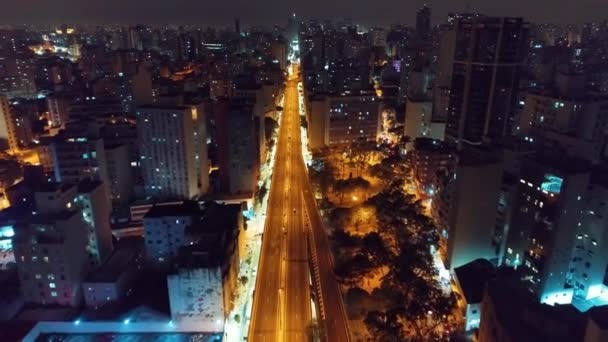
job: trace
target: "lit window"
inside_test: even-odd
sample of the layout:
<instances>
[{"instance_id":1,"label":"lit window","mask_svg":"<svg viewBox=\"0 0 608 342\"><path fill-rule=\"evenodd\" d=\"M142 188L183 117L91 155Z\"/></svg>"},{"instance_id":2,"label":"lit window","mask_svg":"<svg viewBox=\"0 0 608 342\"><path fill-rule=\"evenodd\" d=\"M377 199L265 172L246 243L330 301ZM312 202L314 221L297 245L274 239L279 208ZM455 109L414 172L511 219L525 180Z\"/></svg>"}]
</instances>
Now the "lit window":
<instances>
[{"instance_id":1,"label":"lit window","mask_svg":"<svg viewBox=\"0 0 608 342\"><path fill-rule=\"evenodd\" d=\"M49 283L49 287L53 289L56 288L56 284L54 283Z\"/></svg>"},{"instance_id":2,"label":"lit window","mask_svg":"<svg viewBox=\"0 0 608 342\"><path fill-rule=\"evenodd\" d=\"M57 297L57 292L55 291L51 291L51 296L53 297Z\"/></svg>"},{"instance_id":3,"label":"lit window","mask_svg":"<svg viewBox=\"0 0 608 342\"><path fill-rule=\"evenodd\" d=\"M44 256L43 258L44 262L48 263L49 261L49 257L48 256Z\"/></svg>"},{"instance_id":4,"label":"lit window","mask_svg":"<svg viewBox=\"0 0 608 342\"><path fill-rule=\"evenodd\" d=\"M41 274L36 274L35 277L35 279L41 279Z\"/></svg>"},{"instance_id":5,"label":"lit window","mask_svg":"<svg viewBox=\"0 0 608 342\"><path fill-rule=\"evenodd\" d=\"M49 279L47 280L54 280L55 278L53 274L48 274L47 278Z\"/></svg>"}]
</instances>

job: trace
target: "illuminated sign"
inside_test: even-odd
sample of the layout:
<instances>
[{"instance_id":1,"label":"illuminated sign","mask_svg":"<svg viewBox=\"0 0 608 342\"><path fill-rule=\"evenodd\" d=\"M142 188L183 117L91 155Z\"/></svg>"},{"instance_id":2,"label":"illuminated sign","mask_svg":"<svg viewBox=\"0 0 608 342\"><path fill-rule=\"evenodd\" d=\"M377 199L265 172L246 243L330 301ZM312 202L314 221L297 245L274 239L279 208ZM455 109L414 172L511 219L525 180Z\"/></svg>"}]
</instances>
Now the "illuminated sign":
<instances>
[{"instance_id":1,"label":"illuminated sign","mask_svg":"<svg viewBox=\"0 0 608 342\"><path fill-rule=\"evenodd\" d=\"M541 190L554 194L558 194L560 193L563 182L563 178L550 174L545 174L543 182L541 184Z\"/></svg>"},{"instance_id":2,"label":"illuminated sign","mask_svg":"<svg viewBox=\"0 0 608 342\"><path fill-rule=\"evenodd\" d=\"M0 227L0 238L12 238L15 234L12 226L8 225L10 226L4 226Z\"/></svg>"}]
</instances>

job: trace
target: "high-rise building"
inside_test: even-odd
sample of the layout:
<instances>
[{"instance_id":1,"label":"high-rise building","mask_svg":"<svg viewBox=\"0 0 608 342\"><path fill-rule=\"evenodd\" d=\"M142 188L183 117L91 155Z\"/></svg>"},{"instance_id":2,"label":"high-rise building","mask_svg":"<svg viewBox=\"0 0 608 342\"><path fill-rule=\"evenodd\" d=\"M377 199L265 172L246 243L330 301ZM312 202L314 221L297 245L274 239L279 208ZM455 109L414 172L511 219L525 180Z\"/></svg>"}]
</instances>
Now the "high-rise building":
<instances>
[{"instance_id":1,"label":"high-rise building","mask_svg":"<svg viewBox=\"0 0 608 342\"><path fill-rule=\"evenodd\" d=\"M87 269L88 259L86 253L86 235L83 230L80 214L75 211L69 211L65 210L51 214L40 214L33 216L29 223L15 227L15 235L13 239L13 245L21 286L21 291L27 302L46 305L53 304L78 307L82 300L81 281Z\"/></svg>"},{"instance_id":2,"label":"high-rise building","mask_svg":"<svg viewBox=\"0 0 608 342\"><path fill-rule=\"evenodd\" d=\"M441 233L442 239L442 248L445 248L446 266L450 269L461 266L479 258L484 258L494 263L498 260L497 249L493 244L493 240L503 168L502 161L489 151L476 148L467 148L457 155L454 170L442 170L441 174L436 183L436 192L431 203L432 207L433 218Z\"/></svg>"},{"instance_id":3,"label":"high-rise building","mask_svg":"<svg viewBox=\"0 0 608 342\"><path fill-rule=\"evenodd\" d=\"M154 94L152 86L152 77L151 73L144 64L138 66L137 72L131 77L131 94L133 103L137 106L141 106L145 105L152 104L154 100Z\"/></svg>"},{"instance_id":4,"label":"high-rise building","mask_svg":"<svg viewBox=\"0 0 608 342\"><path fill-rule=\"evenodd\" d=\"M104 144L103 140L94 134L88 134L82 131L82 136L76 133L80 133L75 129L66 131L52 138L51 151L56 182L64 182L77 183L84 179L97 180L102 182L108 187L108 181L106 160Z\"/></svg>"},{"instance_id":5,"label":"high-rise building","mask_svg":"<svg viewBox=\"0 0 608 342\"><path fill-rule=\"evenodd\" d=\"M315 149L331 146L347 145L357 141L363 140L374 143L378 138L382 120L380 98L371 92L362 91L358 93L345 95L326 94L317 94L309 99L307 117L309 126L310 148Z\"/></svg>"},{"instance_id":6,"label":"high-rise building","mask_svg":"<svg viewBox=\"0 0 608 342\"><path fill-rule=\"evenodd\" d=\"M408 149L412 147L415 139L421 137L434 139L444 141L445 123L443 122L434 121L432 115L432 102L425 98L419 98L410 96L407 101L406 106L404 134L411 139L411 143Z\"/></svg>"},{"instance_id":7,"label":"high-rise building","mask_svg":"<svg viewBox=\"0 0 608 342\"><path fill-rule=\"evenodd\" d=\"M7 147L9 151L15 153L18 149L18 142L16 134L15 125L15 119L13 113L6 96L0 95L0 143Z\"/></svg>"},{"instance_id":8,"label":"high-rise building","mask_svg":"<svg viewBox=\"0 0 608 342\"><path fill-rule=\"evenodd\" d=\"M273 57L279 65L282 70L286 70L287 66L287 53L288 53L287 49L288 45L282 37L272 41L271 46L271 51Z\"/></svg>"},{"instance_id":9,"label":"high-rise building","mask_svg":"<svg viewBox=\"0 0 608 342\"><path fill-rule=\"evenodd\" d=\"M146 194L156 198L190 199L208 190L208 169L206 148L200 148L200 155L197 155L197 146L206 141L206 132L200 132L200 127L204 127L205 116L199 105L151 105L140 107L137 112L137 125L141 166Z\"/></svg>"},{"instance_id":10,"label":"high-rise building","mask_svg":"<svg viewBox=\"0 0 608 342\"><path fill-rule=\"evenodd\" d=\"M85 182L77 186L73 184L40 182L33 188L34 208L30 215L15 218L13 244L21 286L21 291L28 302L39 304L51 304L79 306L82 300L81 282L88 269L92 266L99 264L103 255L111 252L112 244L109 223L109 211L106 197L103 193L104 188L100 182Z\"/></svg>"},{"instance_id":11,"label":"high-rise building","mask_svg":"<svg viewBox=\"0 0 608 342\"><path fill-rule=\"evenodd\" d=\"M39 110L36 100L22 100L18 101L14 101L11 106L11 110L13 114L13 127L15 131L15 137L18 147L24 149L28 148L32 144L34 137L33 127L34 123L38 118Z\"/></svg>"},{"instance_id":12,"label":"high-rise building","mask_svg":"<svg viewBox=\"0 0 608 342\"><path fill-rule=\"evenodd\" d=\"M584 207L582 211L580 221L581 225L577 227L576 239L568 272L567 282L573 289L574 304L584 303L581 312L586 310L585 300L604 299L608 297L608 286L605 281L608 275L608 204L608 185L607 170L602 166L592 171L589 185L581 199Z\"/></svg>"},{"instance_id":13,"label":"high-rise building","mask_svg":"<svg viewBox=\"0 0 608 342\"><path fill-rule=\"evenodd\" d=\"M430 39L431 33L431 10L426 4L416 12L416 30L419 36L422 40L426 40Z\"/></svg>"},{"instance_id":14,"label":"high-rise building","mask_svg":"<svg viewBox=\"0 0 608 342\"><path fill-rule=\"evenodd\" d=\"M0 92L10 98L34 98L37 94L35 79L36 61L34 57L30 55L10 52L6 53L2 52L0 55Z\"/></svg>"},{"instance_id":15,"label":"high-rise building","mask_svg":"<svg viewBox=\"0 0 608 342\"><path fill-rule=\"evenodd\" d=\"M308 127L307 131L308 139L308 148L312 150L318 150L327 146L328 137L329 115L329 98L325 95L316 94L309 97L308 108L306 111L306 115Z\"/></svg>"},{"instance_id":16,"label":"high-rise building","mask_svg":"<svg viewBox=\"0 0 608 342\"><path fill-rule=\"evenodd\" d=\"M215 103L213 108L216 125L216 132L219 155L218 164L220 177L219 184L221 193L252 195L256 189L259 175L260 145L259 129L256 124L257 119L254 115L252 105L245 101L229 101L225 99L221 99Z\"/></svg>"},{"instance_id":17,"label":"high-rise building","mask_svg":"<svg viewBox=\"0 0 608 342\"><path fill-rule=\"evenodd\" d=\"M134 183L133 168L131 165L129 146L125 144L112 144L105 146L107 173L111 198L114 207L117 208L130 202L134 193L133 188Z\"/></svg>"},{"instance_id":18,"label":"high-rise building","mask_svg":"<svg viewBox=\"0 0 608 342\"><path fill-rule=\"evenodd\" d=\"M573 288L567 284L573 249L577 244L577 234L581 234L581 212L584 208L583 198L589 182L590 171L589 166L584 160L568 158L562 155L556 156L545 153L538 153L523 162L516 197L513 202L513 212L506 243L505 265L521 267L526 285L537 297L541 301L547 303L570 303L573 295Z\"/></svg>"},{"instance_id":19,"label":"high-rise building","mask_svg":"<svg viewBox=\"0 0 608 342\"><path fill-rule=\"evenodd\" d=\"M513 114L517 92L520 70L525 54L529 26L521 18L475 17L469 20L462 19L457 21L453 34L449 35L442 44L454 45L447 116L446 136L460 146L464 143L471 144L478 144L505 136L510 134L513 123Z\"/></svg>"},{"instance_id":20,"label":"high-rise building","mask_svg":"<svg viewBox=\"0 0 608 342\"><path fill-rule=\"evenodd\" d=\"M561 74L556 77L557 83L554 91L536 92L528 92L518 125L515 132L526 140L534 141L551 149L559 150L565 154L582 158L592 163L599 163L607 157L608 131L608 97L585 91L585 77L581 75L567 75Z\"/></svg>"},{"instance_id":21,"label":"high-rise building","mask_svg":"<svg viewBox=\"0 0 608 342\"><path fill-rule=\"evenodd\" d=\"M332 96L329 97L329 114L329 125L326 127L328 140L326 145L335 145L348 144L361 139L372 142L377 140L381 125L380 100L376 95L371 93L362 92L359 94Z\"/></svg>"},{"instance_id":22,"label":"high-rise building","mask_svg":"<svg viewBox=\"0 0 608 342\"><path fill-rule=\"evenodd\" d=\"M77 186L77 194L74 199L72 205L80 210L83 219L87 226L87 250L91 267L100 265L109 257L113 249L112 242L112 236L109 219L111 207L107 200L106 188L101 182L97 181L83 180Z\"/></svg>"},{"instance_id":23,"label":"high-rise building","mask_svg":"<svg viewBox=\"0 0 608 342\"><path fill-rule=\"evenodd\" d=\"M50 126L55 127L59 127L67 123L69 119L70 104L72 101L69 96L57 95L51 95L46 98L48 107Z\"/></svg>"},{"instance_id":24,"label":"high-rise building","mask_svg":"<svg viewBox=\"0 0 608 342\"><path fill-rule=\"evenodd\" d=\"M437 178L437 174L440 170L449 169L453 169L456 156L453 149L443 142L429 138L418 138L413 141L414 149L412 153L412 168L414 181L418 196L423 199L428 199L433 197L437 191L437 186L435 182Z\"/></svg>"}]
</instances>

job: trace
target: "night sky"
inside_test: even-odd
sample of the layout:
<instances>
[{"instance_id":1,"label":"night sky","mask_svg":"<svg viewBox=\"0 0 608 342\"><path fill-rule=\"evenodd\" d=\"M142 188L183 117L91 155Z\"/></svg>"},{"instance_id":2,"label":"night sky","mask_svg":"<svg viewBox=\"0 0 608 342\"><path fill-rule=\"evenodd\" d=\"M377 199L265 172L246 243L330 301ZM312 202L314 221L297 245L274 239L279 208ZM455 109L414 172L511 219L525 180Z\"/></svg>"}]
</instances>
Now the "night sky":
<instances>
[{"instance_id":1,"label":"night sky","mask_svg":"<svg viewBox=\"0 0 608 342\"><path fill-rule=\"evenodd\" d=\"M423 0L284 0L76 0L0 0L0 24L37 23L56 23L60 22L77 23L146 23L155 24L178 23L207 25L231 24L235 17L240 17L243 27L256 24L284 24L288 14L294 11L300 16L306 18L337 18L350 17L357 22L368 24L389 24L397 22L409 24L414 22L415 10L423 4ZM433 22L443 21L448 11L462 11L468 3L473 10L490 15L522 16L533 22L577 23L608 18L608 0L437 0L429 1L433 11Z\"/></svg>"}]
</instances>

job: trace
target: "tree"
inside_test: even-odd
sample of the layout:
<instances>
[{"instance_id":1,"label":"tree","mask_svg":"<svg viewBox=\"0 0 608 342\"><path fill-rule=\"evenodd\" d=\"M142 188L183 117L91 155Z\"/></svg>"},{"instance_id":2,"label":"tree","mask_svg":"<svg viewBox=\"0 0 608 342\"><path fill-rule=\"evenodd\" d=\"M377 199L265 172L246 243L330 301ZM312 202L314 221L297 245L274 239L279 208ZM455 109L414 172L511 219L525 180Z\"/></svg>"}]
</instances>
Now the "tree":
<instances>
[{"instance_id":1,"label":"tree","mask_svg":"<svg viewBox=\"0 0 608 342\"><path fill-rule=\"evenodd\" d=\"M367 197L368 192L371 186L369 182L361 177L353 177L355 178L341 179L335 181L332 188L334 192L340 195L340 203L343 203L345 194L348 192L351 193L363 192L365 197Z\"/></svg>"},{"instance_id":2,"label":"tree","mask_svg":"<svg viewBox=\"0 0 608 342\"><path fill-rule=\"evenodd\" d=\"M386 158L379 163L372 165L369 170L370 175L377 178L382 182L384 186L388 185L393 177L394 176L393 167L390 163L388 163Z\"/></svg>"},{"instance_id":3,"label":"tree","mask_svg":"<svg viewBox=\"0 0 608 342\"><path fill-rule=\"evenodd\" d=\"M259 188L256 194L256 205L259 206L261 205L264 198L268 191L266 184L264 183L262 187Z\"/></svg>"},{"instance_id":4,"label":"tree","mask_svg":"<svg viewBox=\"0 0 608 342\"><path fill-rule=\"evenodd\" d=\"M313 166L309 169L309 173L314 183L320 191L324 192L331 187L335 180L335 169L331 163L327 162L314 161Z\"/></svg>"},{"instance_id":5,"label":"tree","mask_svg":"<svg viewBox=\"0 0 608 342\"><path fill-rule=\"evenodd\" d=\"M265 138L267 142L268 143L269 143L272 137L277 133L279 125L278 125L277 121L270 117L265 117L264 120Z\"/></svg>"},{"instance_id":6,"label":"tree","mask_svg":"<svg viewBox=\"0 0 608 342\"><path fill-rule=\"evenodd\" d=\"M362 240L362 245L368 254L369 258L374 266L378 266L386 263L389 259L389 254L381 237L378 233L374 232L366 235Z\"/></svg>"},{"instance_id":7,"label":"tree","mask_svg":"<svg viewBox=\"0 0 608 342\"><path fill-rule=\"evenodd\" d=\"M388 312L372 311L369 312L364 320L364 322L367 327L369 332L374 336L377 341L395 342L404 340L403 325L395 312L389 310Z\"/></svg>"}]
</instances>

